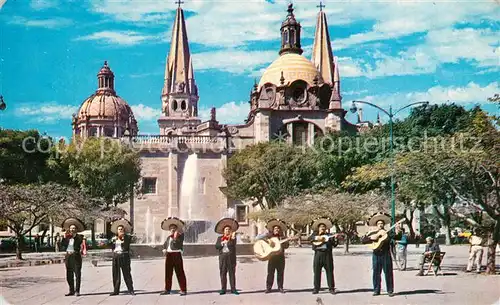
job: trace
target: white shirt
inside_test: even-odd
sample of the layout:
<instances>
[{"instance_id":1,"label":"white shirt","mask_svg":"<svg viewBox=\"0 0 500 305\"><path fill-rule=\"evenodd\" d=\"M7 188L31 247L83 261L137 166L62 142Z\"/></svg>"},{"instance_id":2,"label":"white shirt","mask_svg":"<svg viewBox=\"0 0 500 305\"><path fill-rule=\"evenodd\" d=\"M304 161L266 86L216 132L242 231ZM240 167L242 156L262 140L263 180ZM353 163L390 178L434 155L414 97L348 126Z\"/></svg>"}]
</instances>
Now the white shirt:
<instances>
[{"instance_id":1,"label":"white shirt","mask_svg":"<svg viewBox=\"0 0 500 305\"><path fill-rule=\"evenodd\" d=\"M122 245L123 241L117 238L115 242L115 246L114 251L116 253L121 253L123 252Z\"/></svg>"},{"instance_id":2,"label":"white shirt","mask_svg":"<svg viewBox=\"0 0 500 305\"><path fill-rule=\"evenodd\" d=\"M66 252L70 253L74 253L75 252L74 249L74 238L70 238L67 248Z\"/></svg>"},{"instance_id":3,"label":"white shirt","mask_svg":"<svg viewBox=\"0 0 500 305\"><path fill-rule=\"evenodd\" d=\"M167 245L168 243L167 252L171 253L178 252L182 252L182 250L178 249L180 250L175 250L171 249L171 243L173 242L173 238L169 236L167 239Z\"/></svg>"}]
</instances>

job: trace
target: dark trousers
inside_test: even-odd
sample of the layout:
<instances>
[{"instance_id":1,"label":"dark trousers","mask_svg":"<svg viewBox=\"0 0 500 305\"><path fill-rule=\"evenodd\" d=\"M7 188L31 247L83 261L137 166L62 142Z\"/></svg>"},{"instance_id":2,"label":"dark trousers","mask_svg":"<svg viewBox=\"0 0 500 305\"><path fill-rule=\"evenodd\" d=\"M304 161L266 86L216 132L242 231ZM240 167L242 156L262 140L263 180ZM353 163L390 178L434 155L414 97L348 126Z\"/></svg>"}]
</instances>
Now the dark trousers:
<instances>
[{"instance_id":1,"label":"dark trousers","mask_svg":"<svg viewBox=\"0 0 500 305\"><path fill-rule=\"evenodd\" d=\"M380 293L381 287L381 272L384 272L387 290L388 293L392 293L394 291L393 274L393 267L392 260L390 251L380 255L372 255L373 280L373 288L375 293Z\"/></svg>"},{"instance_id":2,"label":"dark trousers","mask_svg":"<svg viewBox=\"0 0 500 305\"><path fill-rule=\"evenodd\" d=\"M314 280L314 290L319 291L321 287L321 271L323 267L325 270L326 276L329 289L332 290L335 288L335 284L333 271L334 271L333 261L333 257L331 251L315 251L313 264Z\"/></svg>"},{"instance_id":3,"label":"dark trousers","mask_svg":"<svg viewBox=\"0 0 500 305\"><path fill-rule=\"evenodd\" d=\"M113 283L114 289L114 293L119 293L120 289L121 281L120 268L123 275L126 285L129 292L134 292L133 283L131 275L131 262L130 257L128 253L124 253L120 254L114 253L113 255L112 270Z\"/></svg>"},{"instance_id":4,"label":"dark trousers","mask_svg":"<svg viewBox=\"0 0 500 305\"><path fill-rule=\"evenodd\" d=\"M226 292L227 286L227 275L229 272L229 280L231 288L231 291L236 291L235 270L236 272L236 259L234 255L228 254L219 254L219 264L221 283L221 290Z\"/></svg>"},{"instance_id":5,"label":"dark trousers","mask_svg":"<svg viewBox=\"0 0 500 305\"><path fill-rule=\"evenodd\" d=\"M82 258L81 254L76 252L71 254L66 254L65 259L66 273L66 277L69 288L70 293L80 292L81 278ZM75 285L75 277L76 279L76 288Z\"/></svg>"},{"instance_id":6,"label":"dark trousers","mask_svg":"<svg viewBox=\"0 0 500 305\"><path fill-rule=\"evenodd\" d=\"M284 278L285 260L285 256L283 255L274 255L269 259L268 264L266 287L267 289L271 289L273 285L274 279L275 269L277 272L277 279L278 289L283 289Z\"/></svg>"},{"instance_id":7,"label":"dark trousers","mask_svg":"<svg viewBox=\"0 0 500 305\"><path fill-rule=\"evenodd\" d=\"M165 291L171 291L172 283L172 278L174 270L175 270L176 275L179 285L181 291L186 292L187 290L187 283L185 274L183 266L183 261L181 252L167 252L165 262Z\"/></svg>"}]
</instances>

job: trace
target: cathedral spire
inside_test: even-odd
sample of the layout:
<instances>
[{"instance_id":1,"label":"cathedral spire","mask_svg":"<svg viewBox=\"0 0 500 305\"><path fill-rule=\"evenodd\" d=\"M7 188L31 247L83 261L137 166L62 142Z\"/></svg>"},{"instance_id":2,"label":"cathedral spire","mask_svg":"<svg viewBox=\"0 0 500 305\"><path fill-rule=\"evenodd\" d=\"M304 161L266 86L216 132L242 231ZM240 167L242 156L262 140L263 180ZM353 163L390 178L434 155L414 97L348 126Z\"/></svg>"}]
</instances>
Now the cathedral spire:
<instances>
[{"instance_id":1,"label":"cathedral spire","mask_svg":"<svg viewBox=\"0 0 500 305\"><path fill-rule=\"evenodd\" d=\"M293 5L294 4L290 3L287 10L288 14L286 18L282 23L281 30L281 35L282 39L281 44L281 48L279 54L290 53L302 54L303 50L301 48L300 37L300 33L301 25L297 22L293 13Z\"/></svg>"},{"instance_id":2,"label":"cathedral spire","mask_svg":"<svg viewBox=\"0 0 500 305\"><path fill-rule=\"evenodd\" d=\"M169 53L167 59L165 70L164 85L162 91L162 112L164 116L193 117L197 116L198 89L196 85L190 52L184 14L183 10L180 6L183 1L175 1L178 5L174 22L173 27Z\"/></svg>"},{"instance_id":3,"label":"cathedral spire","mask_svg":"<svg viewBox=\"0 0 500 305\"><path fill-rule=\"evenodd\" d=\"M175 3L180 5L177 9L172 32L172 36L169 55L168 56L165 71L165 81L162 96L178 92L179 88L185 89L185 92L189 94L194 91L190 83L190 79L192 79L194 87L196 86L194 83L194 74L192 68L187 32L185 23L184 12L180 6L181 0Z\"/></svg>"},{"instance_id":4,"label":"cathedral spire","mask_svg":"<svg viewBox=\"0 0 500 305\"><path fill-rule=\"evenodd\" d=\"M320 2L320 11L317 16L317 20L316 27L314 43L313 42L312 58L311 60L318 69L322 76L324 82L334 86L334 68L334 60L329 33L328 30L328 26L325 12L321 9L325 6Z\"/></svg>"}]
</instances>

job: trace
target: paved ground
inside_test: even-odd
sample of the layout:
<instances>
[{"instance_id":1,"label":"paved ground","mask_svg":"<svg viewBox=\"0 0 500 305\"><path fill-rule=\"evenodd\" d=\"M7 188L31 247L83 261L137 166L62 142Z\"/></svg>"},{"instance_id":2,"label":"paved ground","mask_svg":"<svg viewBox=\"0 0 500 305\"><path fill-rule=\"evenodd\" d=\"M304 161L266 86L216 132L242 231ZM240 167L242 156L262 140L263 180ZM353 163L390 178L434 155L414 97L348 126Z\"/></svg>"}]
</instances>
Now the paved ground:
<instances>
[{"instance_id":1,"label":"paved ground","mask_svg":"<svg viewBox=\"0 0 500 305\"><path fill-rule=\"evenodd\" d=\"M298 248L290 249L286 264L285 281L286 294L273 293L268 295L263 293L266 273L266 263L257 261L251 257L240 257L237 272L237 285L241 292L239 296L230 295L218 296L219 283L217 258L213 257L185 259L188 284L188 296L175 295L159 296L164 281L163 260L132 261L132 274L137 295L133 297L126 295L110 297L108 293L112 290L110 262L106 262L96 268L85 261L82 272L82 297L63 297L67 291L64 264L4 269L0 269L0 293L6 301L0 300L0 304L156 304L164 303L177 304L309 304L427 304L493 304L500 301L500 276L491 276L463 273L467 255L467 247L463 246L441 247L447 253L443 265L444 276L416 277L415 265L421 249L409 248L409 271L395 271L395 297L389 298L383 291L381 296L373 297L371 290L371 258L365 246L354 246L351 255L344 256L341 248L335 250L335 276L338 295L331 295L323 292L318 295L311 295L312 279L312 251L308 248ZM178 287L174 279L174 290ZM126 288L122 280L122 289ZM323 275L324 286L326 281Z\"/></svg>"}]
</instances>

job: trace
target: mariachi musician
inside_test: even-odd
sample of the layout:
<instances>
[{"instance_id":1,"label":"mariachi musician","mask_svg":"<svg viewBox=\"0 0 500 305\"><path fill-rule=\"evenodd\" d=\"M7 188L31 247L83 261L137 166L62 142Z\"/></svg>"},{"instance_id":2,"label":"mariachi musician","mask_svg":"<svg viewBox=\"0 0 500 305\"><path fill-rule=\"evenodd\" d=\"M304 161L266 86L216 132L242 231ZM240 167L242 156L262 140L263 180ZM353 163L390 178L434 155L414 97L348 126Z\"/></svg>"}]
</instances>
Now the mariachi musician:
<instances>
[{"instance_id":1,"label":"mariachi musician","mask_svg":"<svg viewBox=\"0 0 500 305\"><path fill-rule=\"evenodd\" d=\"M217 239L215 247L219 252L219 264L221 283L220 295L226 294L227 282L227 274L229 274L229 280L231 288L231 293L238 295L239 293L236 289L236 281L235 277L236 267L236 231L239 227L238 223L235 219L229 218L223 218L215 225L215 232L221 234Z\"/></svg>"},{"instance_id":2,"label":"mariachi musician","mask_svg":"<svg viewBox=\"0 0 500 305\"><path fill-rule=\"evenodd\" d=\"M64 231L65 229L65 234L61 242L62 247L66 252L65 257L66 277L69 288L69 293L64 296L80 295L82 260L82 255L85 256L87 252L86 249L86 245L84 236L76 233L86 230L83 222L76 218L71 217L64 220L61 226ZM76 288L75 285L75 277L76 279Z\"/></svg>"},{"instance_id":3,"label":"mariachi musician","mask_svg":"<svg viewBox=\"0 0 500 305\"><path fill-rule=\"evenodd\" d=\"M321 271L324 267L330 294L335 294L334 268L333 261L333 236L326 233L332 227L332 223L328 218L324 217L313 221L311 225L313 232L309 238L312 244L312 249L314 252L313 268L314 276L314 285L313 294L318 294L321 287Z\"/></svg>"},{"instance_id":4,"label":"mariachi musician","mask_svg":"<svg viewBox=\"0 0 500 305\"><path fill-rule=\"evenodd\" d=\"M121 280L120 269L123 274L124 280L128 290L128 294L135 295L131 273L131 269L130 246L132 238L130 234L132 230L132 225L128 220L124 219L114 221L111 225L111 232L117 235L112 240L111 246L113 254L112 269L113 286L114 288L110 296L118 295L120 291Z\"/></svg>"},{"instance_id":5,"label":"mariachi musician","mask_svg":"<svg viewBox=\"0 0 500 305\"><path fill-rule=\"evenodd\" d=\"M275 271L277 271L277 282L278 288L281 293L285 293L283 288L284 280L285 258L285 249L289 248L289 242L287 241L282 243L281 244L281 248L278 253L273 255L269 258L268 263L266 285L266 293L270 293L273 285ZM268 239L275 237L281 240L284 239L284 234L287 229L286 223L278 219L271 219L266 225L268 232L257 236L255 240L263 240Z\"/></svg>"},{"instance_id":6,"label":"mariachi musician","mask_svg":"<svg viewBox=\"0 0 500 305\"><path fill-rule=\"evenodd\" d=\"M384 226L391 221L391 217L384 213L380 212L372 215L372 216L368 221L368 225L377 228L369 232L362 238L362 243L372 243L378 241L383 235L387 234L389 238L385 238L381 243L379 247L373 250L372 259L372 264L373 272L372 276L373 284L373 295L375 296L380 295L381 285L381 272L384 271L385 278L388 296L394 296L393 267L391 252L391 241L394 237L392 231L388 232L384 230Z\"/></svg>"},{"instance_id":7,"label":"mariachi musician","mask_svg":"<svg viewBox=\"0 0 500 305\"><path fill-rule=\"evenodd\" d=\"M167 295L171 293L173 271L175 271L180 289L180 295L187 295L187 284L186 277L183 265L183 257L182 257L184 237L183 230L185 225L183 221L176 217L169 217L161 223L162 230L168 231L170 234L164 243L162 252L165 256L165 288L161 295Z\"/></svg>"}]
</instances>

